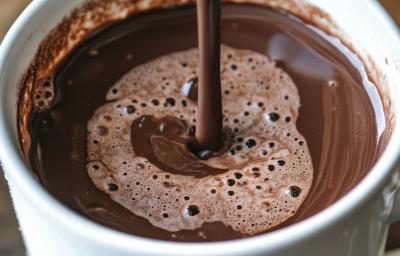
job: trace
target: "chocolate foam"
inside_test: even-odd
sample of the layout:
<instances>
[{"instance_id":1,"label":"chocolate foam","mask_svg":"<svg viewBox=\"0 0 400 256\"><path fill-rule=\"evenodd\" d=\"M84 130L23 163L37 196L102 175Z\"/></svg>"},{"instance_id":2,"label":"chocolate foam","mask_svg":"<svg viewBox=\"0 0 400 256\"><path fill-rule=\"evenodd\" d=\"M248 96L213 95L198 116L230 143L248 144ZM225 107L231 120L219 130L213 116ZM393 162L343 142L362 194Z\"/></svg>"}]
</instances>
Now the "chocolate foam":
<instances>
[{"instance_id":1,"label":"chocolate foam","mask_svg":"<svg viewBox=\"0 0 400 256\"><path fill-rule=\"evenodd\" d=\"M173 145L160 135L151 137L147 146L154 157L144 158L133 145L149 132L149 125L141 132L133 133L134 127L145 126L149 119L173 118L184 122L183 131L195 126L196 102L187 97L189 79L197 76L198 51L194 49L166 55L134 68L110 89L106 97L108 103L98 108L88 124L88 159L87 170L94 184L109 195L114 201L128 209L136 215L144 217L156 226L172 232L197 229L207 222L221 222L236 231L246 234L256 234L278 225L293 216L308 194L313 178L313 167L306 141L296 128L300 100L296 86L290 77L266 56L247 50L241 50L226 46L222 47L221 70L223 96L224 130L230 147L227 152L207 160L200 160L180 171L174 162L176 157L162 158L166 151L176 150ZM208 174L199 177L193 172L187 173L186 169L200 164L212 169ZM171 121L154 121L161 132L171 126ZM167 171L153 162L155 158L176 171ZM178 137L188 136L183 132ZM223 170L219 173L214 169Z\"/></svg>"}]
</instances>

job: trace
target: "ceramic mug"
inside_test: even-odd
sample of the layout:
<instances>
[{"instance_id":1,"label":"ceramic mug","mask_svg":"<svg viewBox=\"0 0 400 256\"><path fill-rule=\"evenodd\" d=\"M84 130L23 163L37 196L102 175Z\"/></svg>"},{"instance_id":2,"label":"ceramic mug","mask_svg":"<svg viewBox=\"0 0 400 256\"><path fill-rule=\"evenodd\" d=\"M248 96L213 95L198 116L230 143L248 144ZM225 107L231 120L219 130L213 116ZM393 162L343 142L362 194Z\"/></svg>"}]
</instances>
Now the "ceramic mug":
<instances>
[{"instance_id":1,"label":"ceramic mug","mask_svg":"<svg viewBox=\"0 0 400 256\"><path fill-rule=\"evenodd\" d=\"M23 236L29 255L36 256L72 255L121 256L133 255L142 256L201 256L240 256L249 255L294 256L304 255L309 256L369 256L383 255L388 226L392 222L400 219L400 197L397 192L399 185L399 172L398 161L400 154L400 85L400 67L394 56L400 56L400 39L396 27L378 3L373 0L311 0L305 1L327 12L332 19L325 20L315 14L307 13L297 5L304 1L286 0L252 0L260 2L268 2L290 11L306 19L311 18L328 32L338 37L352 48L364 62L370 75L374 79L383 94L384 101L391 107L390 119L392 124L390 139L382 155L366 177L350 192L331 206L309 218L285 228L263 235L232 241L205 243L184 243L161 241L138 237L120 232L97 224L77 214L59 202L42 187L32 174L22 156L17 131L17 107L18 82L32 60L42 39L74 8L81 4L85 0L34 0L13 25L0 47L0 155ZM327 26L332 21L336 26ZM143 0L144 4L150 0Z\"/></svg>"}]
</instances>

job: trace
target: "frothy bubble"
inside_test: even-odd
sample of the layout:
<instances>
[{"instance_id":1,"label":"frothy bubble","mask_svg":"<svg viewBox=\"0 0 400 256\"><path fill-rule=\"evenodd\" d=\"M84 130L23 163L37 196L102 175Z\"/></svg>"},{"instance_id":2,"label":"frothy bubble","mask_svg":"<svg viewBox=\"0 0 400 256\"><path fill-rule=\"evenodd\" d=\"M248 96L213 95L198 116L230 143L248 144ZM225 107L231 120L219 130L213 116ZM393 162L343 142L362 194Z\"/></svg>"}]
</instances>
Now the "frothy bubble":
<instances>
[{"instance_id":1,"label":"frothy bubble","mask_svg":"<svg viewBox=\"0 0 400 256\"><path fill-rule=\"evenodd\" d=\"M300 101L296 86L288 75L276 66L275 62L263 55L251 51L222 46L221 74L223 94L224 130L232 139L231 148L224 154L204 161L207 165L222 169L229 169L226 173L200 178L167 173L159 169L145 158L136 155L131 144L131 123L147 114L158 118L169 116L184 120L194 133L195 125L196 101L188 99L193 82L193 78L197 73L198 51L195 49L169 54L134 68L119 81L111 87L106 97L109 102L98 108L87 126L88 132L88 154L87 171L94 184L110 196L113 200L137 215L146 218L155 226L173 232L198 229L205 223L218 221L244 234L255 234L269 229L283 222L293 216L308 194L313 178L313 172L311 158L306 141L295 127Z\"/></svg>"},{"instance_id":2,"label":"frothy bubble","mask_svg":"<svg viewBox=\"0 0 400 256\"><path fill-rule=\"evenodd\" d=\"M52 78L53 77L48 77L42 81L39 82L37 87L33 92L33 104L36 110L44 110L50 108L54 100L54 84Z\"/></svg>"}]
</instances>

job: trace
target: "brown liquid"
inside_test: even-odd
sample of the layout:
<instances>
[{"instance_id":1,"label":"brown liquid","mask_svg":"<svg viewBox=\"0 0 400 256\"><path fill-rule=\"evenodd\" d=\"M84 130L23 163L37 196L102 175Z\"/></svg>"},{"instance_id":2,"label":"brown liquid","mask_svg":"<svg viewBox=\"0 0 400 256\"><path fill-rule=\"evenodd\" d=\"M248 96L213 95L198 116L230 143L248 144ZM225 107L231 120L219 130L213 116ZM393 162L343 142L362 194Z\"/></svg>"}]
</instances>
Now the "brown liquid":
<instances>
[{"instance_id":1,"label":"brown liquid","mask_svg":"<svg viewBox=\"0 0 400 256\"><path fill-rule=\"evenodd\" d=\"M133 122L131 129L132 145L136 154L144 157L163 171L198 177L225 172L225 169L216 169L199 162L198 157L205 159L221 151L223 145L222 130L223 117L222 112L220 66L220 36L221 2L212 0L198 0L196 5L199 55L199 76L191 80L192 85L189 92L188 99L197 102L197 127L188 127L184 121L166 117L160 120L147 116L142 117ZM169 98L168 106L177 104L173 98ZM159 125L165 127L160 131ZM193 155L192 152L198 156Z\"/></svg>"},{"instance_id":2,"label":"brown liquid","mask_svg":"<svg viewBox=\"0 0 400 256\"><path fill-rule=\"evenodd\" d=\"M221 2L218 0L197 0L197 13L199 50L200 54L199 59L199 72L198 105L197 117L198 123L196 133L196 147L200 150L218 151L222 145L222 111L221 94L220 71L220 32Z\"/></svg>"},{"instance_id":3,"label":"brown liquid","mask_svg":"<svg viewBox=\"0 0 400 256\"><path fill-rule=\"evenodd\" d=\"M183 175L190 175L196 177L203 177L209 175L214 175L228 171L225 169L217 169L200 162L198 158L187 148L193 141L193 134L190 134L190 130L185 121L170 117L166 117L159 119L149 116L143 116L132 122L131 131L131 140L134 151L138 156L144 157L157 167L166 172ZM161 132L159 128L161 124L163 128Z\"/></svg>"},{"instance_id":4,"label":"brown liquid","mask_svg":"<svg viewBox=\"0 0 400 256\"><path fill-rule=\"evenodd\" d=\"M212 241L234 239L244 237L219 223L206 224L201 230L206 236L206 240L198 235L198 230L177 232L175 238L168 232L154 227L145 219L135 216L112 200L93 185L86 172L86 125L96 108L105 103L104 97L110 86L134 66L168 53L197 46L196 27L196 15L194 6L175 9L157 11L133 17L126 21L113 24L94 34L77 48L52 75L57 91L57 103L51 110L33 115L31 124L33 143L30 161L41 182L56 198L81 214L97 222L122 231L137 235L159 239L184 241ZM225 5L223 9L222 32L222 42L234 47L252 49L277 59L279 64L293 79L298 87L302 104L297 127L306 139L312 155L315 174L314 183L308 198L295 216L281 226L302 220L329 206L356 185L366 174L373 164L377 156L380 131L376 128L384 124L379 96L373 86L363 79L363 71L361 65L352 63L342 51L301 22L282 14L263 8L252 6ZM96 48L99 54L94 58L89 52ZM329 81L337 81L330 86L339 86L334 90L328 85Z\"/></svg>"}]
</instances>

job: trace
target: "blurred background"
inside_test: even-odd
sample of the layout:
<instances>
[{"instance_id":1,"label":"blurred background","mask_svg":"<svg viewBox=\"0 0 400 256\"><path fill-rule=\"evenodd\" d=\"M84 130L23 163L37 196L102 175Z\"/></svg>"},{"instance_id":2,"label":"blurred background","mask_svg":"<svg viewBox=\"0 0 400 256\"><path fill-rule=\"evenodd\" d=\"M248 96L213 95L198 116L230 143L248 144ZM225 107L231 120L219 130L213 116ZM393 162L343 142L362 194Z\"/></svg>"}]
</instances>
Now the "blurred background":
<instances>
[{"instance_id":1,"label":"blurred background","mask_svg":"<svg viewBox=\"0 0 400 256\"><path fill-rule=\"evenodd\" d=\"M7 187L2 173L0 170L0 256L21 256L25 255L24 249L13 210L11 205ZM15 19L23 9L30 1L26 0L0 0L0 42L1 42L5 34ZM391 250L388 256L400 256L400 251L392 250L395 248L400 248L400 223L399 223L392 226L390 233L390 237L388 245L388 250ZM400 27L400 0L382 0L380 1L387 10ZM335 1L333 0L325 0L328 1Z\"/></svg>"},{"instance_id":2,"label":"blurred background","mask_svg":"<svg viewBox=\"0 0 400 256\"><path fill-rule=\"evenodd\" d=\"M0 256L21 256L26 255L24 249L13 210L11 205L7 187L1 169L0 172ZM26 0L0 0L0 42L1 42L6 32L14 20L30 1Z\"/></svg>"}]
</instances>

